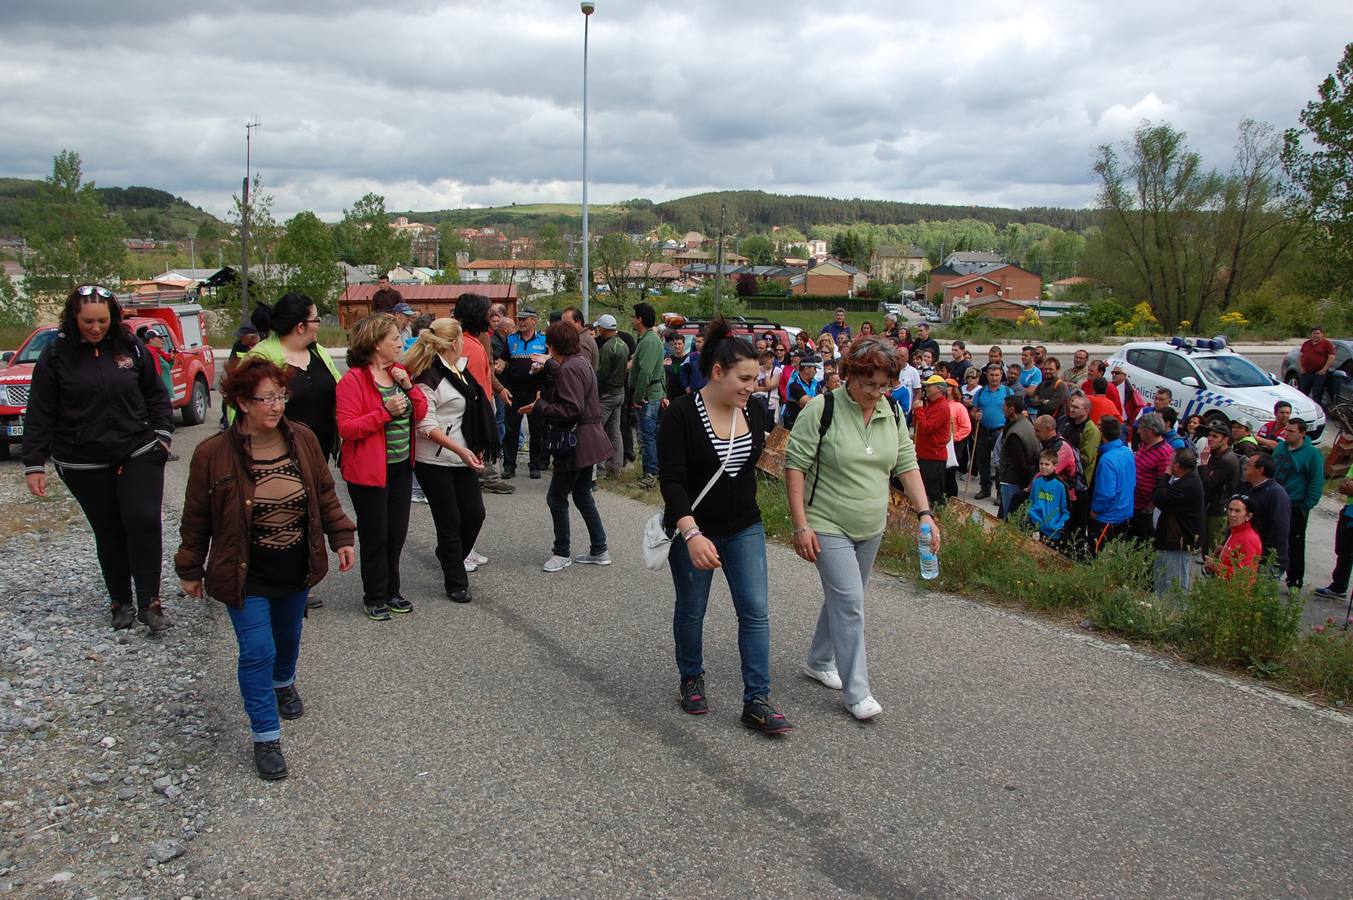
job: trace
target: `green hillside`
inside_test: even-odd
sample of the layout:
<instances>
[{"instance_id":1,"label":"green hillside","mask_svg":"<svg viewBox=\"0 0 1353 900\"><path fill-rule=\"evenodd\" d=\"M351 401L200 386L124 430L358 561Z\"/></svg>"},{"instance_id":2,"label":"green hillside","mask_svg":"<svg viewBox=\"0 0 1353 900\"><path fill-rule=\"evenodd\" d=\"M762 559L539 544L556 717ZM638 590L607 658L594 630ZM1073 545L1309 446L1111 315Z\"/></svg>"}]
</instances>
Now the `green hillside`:
<instances>
[{"instance_id":1,"label":"green hillside","mask_svg":"<svg viewBox=\"0 0 1353 900\"><path fill-rule=\"evenodd\" d=\"M395 211L390 214L406 216L411 220L431 224L448 223L456 227L475 227L494 226L526 233L538 231L545 224L554 224L562 231L575 231L581 228L581 203L563 204L542 204L514 204L509 206L430 211ZM625 204L601 204L589 206L589 225L595 229L611 227L628 212Z\"/></svg>"},{"instance_id":2,"label":"green hillside","mask_svg":"<svg viewBox=\"0 0 1353 900\"><path fill-rule=\"evenodd\" d=\"M167 192L153 188L132 186L127 188L113 187L96 189L106 206L126 222L129 236L171 240L195 237L203 221L210 221L224 232L225 225L214 216ZM17 234L21 232L21 208L23 201L35 197L40 181L0 177L0 234Z\"/></svg>"}]
</instances>

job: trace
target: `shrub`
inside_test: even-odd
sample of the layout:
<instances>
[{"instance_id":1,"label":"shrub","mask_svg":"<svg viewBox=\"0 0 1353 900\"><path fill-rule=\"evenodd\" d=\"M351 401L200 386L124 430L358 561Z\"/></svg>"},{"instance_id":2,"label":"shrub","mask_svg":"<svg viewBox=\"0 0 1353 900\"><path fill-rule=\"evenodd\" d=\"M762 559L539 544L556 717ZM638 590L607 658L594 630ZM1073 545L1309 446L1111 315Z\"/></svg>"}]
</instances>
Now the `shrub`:
<instances>
[{"instance_id":1,"label":"shrub","mask_svg":"<svg viewBox=\"0 0 1353 900\"><path fill-rule=\"evenodd\" d=\"M1353 633L1329 618L1326 623L1301 636L1283 659L1283 680L1302 690L1321 692L1331 700L1347 703L1353 700Z\"/></svg>"},{"instance_id":2,"label":"shrub","mask_svg":"<svg viewBox=\"0 0 1353 900\"><path fill-rule=\"evenodd\" d=\"M1125 320L1116 321L1113 326L1115 334L1122 336L1148 336L1160 333L1161 326L1148 302L1143 301L1133 307L1131 317Z\"/></svg>"},{"instance_id":3,"label":"shrub","mask_svg":"<svg viewBox=\"0 0 1353 900\"><path fill-rule=\"evenodd\" d=\"M1244 578L1204 578L1195 582L1184 601L1178 637L1180 648L1193 660L1207 664L1246 666L1259 674L1271 674L1273 664L1291 649L1298 635L1303 605L1300 597L1290 597L1273 578L1259 577L1252 581Z\"/></svg>"}]
</instances>

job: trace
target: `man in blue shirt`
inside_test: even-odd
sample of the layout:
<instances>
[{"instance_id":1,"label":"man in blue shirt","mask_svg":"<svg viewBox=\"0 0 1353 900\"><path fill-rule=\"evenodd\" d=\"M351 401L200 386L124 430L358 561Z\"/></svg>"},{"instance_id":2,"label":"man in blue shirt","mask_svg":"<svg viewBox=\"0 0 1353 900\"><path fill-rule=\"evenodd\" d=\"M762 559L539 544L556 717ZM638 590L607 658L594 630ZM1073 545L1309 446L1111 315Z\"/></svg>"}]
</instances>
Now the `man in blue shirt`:
<instances>
[{"instance_id":1,"label":"man in blue shirt","mask_svg":"<svg viewBox=\"0 0 1353 900\"><path fill-rule=\"evenodd\" d=\"M1038 364L1034 347L1027 345L1022 348L1021 355L1021 370L1018 380L1019 387L1023 390L1026 402L1034 397L1043 377L1042 371Z\"/></svg>"},{"instance_id":2,"label":"man in blue shirt","mask_svg":"<svg viewBox=\"0 0 1353 900\"><path fill-rule=\"evenodd\" d=\"M835 310L834 320L823 327L819 333L829 333L837 346L842 347L842 340L849 344L852 334L850 326L845 321L845 311L842 307Z\"/></svg>"},{"instance_id":3,"label":"man in blue shirt","mask_svg":"<svg viewBox=\"0 0 1353 900\"><path fill-rule=\"evenodd\" d=\"M532 404L545 384L545 370L533 360L533 356L547 354L545 335L536 329L537 312L529 307L521 307L516 314L518 331L507 337L507 366L501 379L511 394L512 400L505 413L505 433L503 443L503 479L515 478L522 416L521 407ZM542 417L536 413L529 413L529 445L528 466L531 479L540 479L542 470L549 466L549 458L543 448L544 424Z\"/></svg>"},{"instance_id":4,"label":"man in blue shirt","mask_svg":"<svg viewBox=\"0 0 1353 900\"><path fill-rule=\"evenodd\" d=\"M985 373L987 380L972 396L973 419L978 430L974 452L974 467L980 476L980 492L973 498L977 500L988 499L991 495L993 477L991 461L992 453L1000 437L1005 424L1004 404L1006 398L1012 395L1011 389L1004 384L1003 373L999 364L988 365Z\"/></svg>"},{"instance_id":5,"label":"man in blue shirt","mask_svg":"<svg viewBox=\"0 0 1353 900\"><path fill-rule=\"evenodd\" d=\"M1136 464L1134 456L1121 439L1121 425L1115 417L1105 416L1100 424L1103 439L1094 471L1090 512L1091 516L1090 535L1092 552L1099 553L1107 543L1127 535L1133 512L1134 495L1136 488Z\"/></svg>"}]
</instances>

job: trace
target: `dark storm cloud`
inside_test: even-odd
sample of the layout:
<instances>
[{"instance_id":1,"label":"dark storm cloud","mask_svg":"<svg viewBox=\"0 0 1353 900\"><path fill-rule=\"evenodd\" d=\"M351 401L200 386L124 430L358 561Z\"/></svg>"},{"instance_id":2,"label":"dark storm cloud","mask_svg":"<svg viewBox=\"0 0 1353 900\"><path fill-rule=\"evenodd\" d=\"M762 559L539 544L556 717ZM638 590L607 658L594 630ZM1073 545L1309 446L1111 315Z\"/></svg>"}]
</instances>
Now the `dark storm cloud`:
<instances>
[{"instance_id":1,"label":"dark storm cloud","mask_svg":"<svg viewBox=\"0 0 1353 900\"><path fill-rule=\"evenodd\" d=\"M1081 205L1094 198L1089 167L1095 145L1123 140L1144 117L1183 127L1213 165L1228 165L1236 126L1247 115L1285 128L1337 60L1353 24L1353 10L1329 8L1315 18L1301 5L1146 0L1121 9L1090 2L927 4L691 1L672 4L600 0L591 24L589 174L597 201L731 188L1013 205ZM80 151L88 174L104 184L153 184L223 213L243 174L243 123L255 113L263 120L253 157L282 216L308 207L332 218L368 189L384 193L391 209L579 198L582 16L573 0L484 3L228 0L211 4L138 0L119 3L59 1L0 5L0 122L0 174L41 176L63 146ZM96 48L72 66L71 47Z\"/></svg>"}]
</instances>

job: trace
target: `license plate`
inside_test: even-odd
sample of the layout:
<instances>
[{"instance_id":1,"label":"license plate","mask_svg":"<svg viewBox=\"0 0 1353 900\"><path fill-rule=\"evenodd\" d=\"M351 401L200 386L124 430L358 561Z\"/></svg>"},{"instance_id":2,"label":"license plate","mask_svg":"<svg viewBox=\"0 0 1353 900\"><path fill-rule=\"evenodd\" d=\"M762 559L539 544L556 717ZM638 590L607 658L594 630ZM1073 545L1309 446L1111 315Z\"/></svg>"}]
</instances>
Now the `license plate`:
<instances>
[{"instance_id":1,"label":"license plate","mask_svg":"<svg viewBox=\"0 0 1353 900\"><path fill-rule=\"evenodd\" d=\"M6 426L5 432L7 436L19 437L23 436L25 426L19 425L17 426Z\"/></svg>"}]
</instances>

